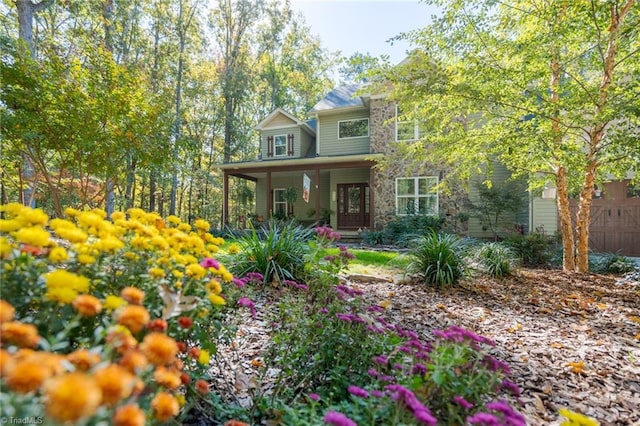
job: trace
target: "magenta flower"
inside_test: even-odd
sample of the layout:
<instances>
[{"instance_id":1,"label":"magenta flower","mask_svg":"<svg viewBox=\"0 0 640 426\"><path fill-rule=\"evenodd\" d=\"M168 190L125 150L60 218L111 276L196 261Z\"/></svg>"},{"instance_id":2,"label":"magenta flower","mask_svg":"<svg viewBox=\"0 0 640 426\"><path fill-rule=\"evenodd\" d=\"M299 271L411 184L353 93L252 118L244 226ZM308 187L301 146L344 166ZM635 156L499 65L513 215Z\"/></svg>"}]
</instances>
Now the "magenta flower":
<instances>
[{"instance_id":1,"label":"magenta flower","mask_svg":"<svg viewBox=\"0 0 640 426\"><path fill-rule=\"evenodd\" d=\"M464 397L460 396L454 396L453 400L459 405L465 409L467 409L467 410L473 407L473 404L466 400Z\"/></svg>"},{"instance_id":2,"label":"magenta flower","mask_svg":"<svg viewBox=\"0 0 640 426\"><path fill-rule=\"evenodd\" d=\"M200 262L200 266L204 267L205 268L213 268L218 270L220 269L220 265L218 261L216 259L212 258L205 258Z\"/></svg>"},{"instance_id":3,"label":"magenta flower","mask_svg":"<svg viewBox=\"0 0 640 426\"><path fill-rule=\"evenodd\" d=\"M249 308L254 319L256 315L256 311L254 302L250 300L250 299L246 297L241 297L243 298L238 299L237 304L238 306L245 307Z\"/></svg>"},{"instance_id":4,"label":"magenta flower","mask_svg":"<svg viewBox=\"0 0 640 426\"><path fill-rule=\"evenodd\" d=\"M367 398L370 394L364 389L354 385L350 385L347 390L352 395L363 398Z\"/></svg>"},{"instance_id":5,"label":"magenta flower","mask_svg":"<svg viewBox=\"0 0 640 426\"><path fill-rule=\"evenodd\" d=\"M357 423L350 419L342 413L335 411L329 411L324 415L323 421L328 424L335 426L357 426Z\"/></svg>"},{"instance_id":6,"label":"magenta flower","mask_svg":"<svg viewBox=\"0 0 640 426\"><path fill-rule=\"evenodd\" d=\"M497 417L493 415L488 413L484 413L480 412L475 414L475 415L467 418L466 421L471 424L475 425L488 426L501 426L501 421Z\"/></svg>"},{"instance_id":7,"label":"magenta flower","mask_svg":"<svg viewBox=\"0 0 640 426\"><path fill-rule=\"evenodd\" d=\"M315 401L319 401L320 400L320 396L316 393L311 393L308 396L311 400Z\"/></svg>"}]
</instances>

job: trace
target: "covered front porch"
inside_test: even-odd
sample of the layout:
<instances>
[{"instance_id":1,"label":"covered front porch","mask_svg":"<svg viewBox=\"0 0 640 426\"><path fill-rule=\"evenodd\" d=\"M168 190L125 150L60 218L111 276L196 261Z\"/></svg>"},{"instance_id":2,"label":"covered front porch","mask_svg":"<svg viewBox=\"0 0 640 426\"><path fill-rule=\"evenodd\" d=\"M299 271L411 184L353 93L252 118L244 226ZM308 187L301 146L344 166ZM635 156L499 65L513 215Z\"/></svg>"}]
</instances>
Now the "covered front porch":
<instances>
[{"instance_id":1,"label":"covered front porch","mask_svg":"<svg viewBox=\"0 0 640 426\"><path fill-rule=\"evenodd\" d=\"M235 200L230 199L230 183L234 178L253 182L255 186L255 211L250 215L259 222L267 221L271 218L293 218L305 225L328 225L338 230L351 231L373 227L374 195L371 189L375 178L375 159L370 155L353 155L355 156L321 157L293 160L279 160L225 164L219 167L223 170L223 220L225 225L233 226L237 224L237 219L232 217L231 208Z\"/></svg>"}]
</instances>

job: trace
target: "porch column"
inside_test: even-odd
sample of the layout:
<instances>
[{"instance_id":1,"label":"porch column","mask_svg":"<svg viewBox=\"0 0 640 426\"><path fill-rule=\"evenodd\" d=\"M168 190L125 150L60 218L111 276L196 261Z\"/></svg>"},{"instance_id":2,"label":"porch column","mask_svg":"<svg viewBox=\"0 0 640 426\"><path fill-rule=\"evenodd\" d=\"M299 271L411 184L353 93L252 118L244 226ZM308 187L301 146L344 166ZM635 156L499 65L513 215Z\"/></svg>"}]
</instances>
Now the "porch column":
<instances>
[{"instance_id":1,"label":"porch column","mask_svg":"<svg viewBox=\"0 0 640 426\"><path fill-rule=\"evenodd\" d=\"M316 167L315 172L315 195L314 193L315 201L315 217L316 227L319 223L320 217L320 210L321 206L320 199L320 184L319 186L320 178L320 171L319 167Z\"/></svg>"},{"instance_id":2,"label":"porch column","mask_svg":"<svg viewBox=\"0 0 640 426\"><path fill-rule=\"evenodd\" d=\"M229 176L227 170L224 170L223 177L223 225L229 225L229 207L228 203L229 183Z\"/></svg>"},{"instance_id":3,"label":"porch column","mask_svg":"<svg viewBox=\"0 0 640 426\"><path fill-rule=\"evenodd\" d=\"M267 209L267 215L266 219L270 219L272 216L272 207L273 197L271 183L271 172L267 170L266 175L267 199L266 205Z\"/></svg>"},{"instance_id":4,"label":"porch column","mask_svg":"<svg viewBox=\"0 0 640 426\"><path fill-rule=\"evenodd\" d=\"M370 166L369 189L369 229L374 231L374 218L375 214L374 210L375 206L374 198L375 190L374 191L375 185L375 171L373 166Z\"/></svg>"}]
</instances>

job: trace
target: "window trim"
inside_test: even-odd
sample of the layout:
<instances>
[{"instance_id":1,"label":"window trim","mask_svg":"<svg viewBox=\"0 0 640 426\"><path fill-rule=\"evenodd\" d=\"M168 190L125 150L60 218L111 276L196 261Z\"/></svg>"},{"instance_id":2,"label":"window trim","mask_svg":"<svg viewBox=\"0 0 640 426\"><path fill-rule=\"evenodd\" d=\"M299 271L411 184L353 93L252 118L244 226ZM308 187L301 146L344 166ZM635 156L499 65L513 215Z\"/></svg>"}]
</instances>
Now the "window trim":
<instances>
[{"instance_id":1,"label":"window trim","mask_svg":"<svg viewBox=\"0 0 640 426\"><path fill-rule=\"evenodd\" d=\"M286 134L280 134L278 135L274 135L273 138L273 156L276 157L285 157L289 154L287 154L288 146L288 135ZM276 144L278 138L283 138L284 142L282 146L284 150L284 154L277 154L277 146L278 148L277 142Z\"/></svg>"},{"instance_id":2,"label":"window trim","mask_svg":"<svg viewBox=\"0 0 640 426\"><path fill-rule=\"evenodd\" d=\"M430 175L428 176L419 176L397 177L395 179L395 211L397 216L407 216L411 214L407 213L401 213L399 210L399 204L398 202L400 198L407 198L417 200L420 198L431 198L435 197L435 201L434 212L422 214L418 213L419 203L415 203L415 210L414 215L435 216L439 215L439 190L422 195L418 194L419 188L419 179L435 179L435 185L431 186L430 189L439 184L439 177L436 175ZM400 180L408 180L412 178L415 184L414 195L404 195L400 196L398 193L398 184Z\"/></svg>"},{"instance_id":3,"label":"window trim","mask_svg":"<svg viewBox=\"0 0 640 426\"><path fill-rule=\"evenodd\" d=\"M409 142L419 140L420 134L419 124L416 118L413 119L413 138L407 139L399 139L398 129L400 124L406 124L411 123L411 120L398 121L398 114L399 104L396 103L395 108L395 138L396 142Z\"/></svg>"},{"instance_id":4,"label":"window trim","mask_svg":"<svg viewBox=\"0 0 640 426\"><path fill-rule=\"evenodd\" d=\"M342 140L360 138L369 137L370 135L370 125L369 118L367 117L361 117L363 118L358 118L343 120L339 120L337 123L337 130L338 140ZM366 120L367 124L367 131L366 135L353 136L343 137L340 136L340 124L344 122L357 121L364 121L362 120Z\"/></svg>"}]
</instances>

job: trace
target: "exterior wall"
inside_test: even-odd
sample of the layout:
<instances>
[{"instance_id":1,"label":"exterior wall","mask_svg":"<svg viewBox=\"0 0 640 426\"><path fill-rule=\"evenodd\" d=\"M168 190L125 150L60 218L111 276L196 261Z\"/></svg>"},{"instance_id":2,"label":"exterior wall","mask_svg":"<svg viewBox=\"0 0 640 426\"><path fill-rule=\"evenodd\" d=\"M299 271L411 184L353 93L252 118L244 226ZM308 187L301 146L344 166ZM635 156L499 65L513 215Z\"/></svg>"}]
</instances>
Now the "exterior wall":
<instances>
[{"instance_id":1,"label":"exterior wall","mask_svg":"<svg viewBox=\"0 0 640 426\"><path fill-rule=\"evenodd\" d=\"M372 190L375 198L374 225L375 229L382 229L387 223L396 218L396 207L395 178L400 177L425 176L436 176L440 178L447 172L443 165L433 162L429 162L418 166L410 164L410 160L404 160L398 157L396 161L385 163L384 167L376 168ZM413 142L395 142L395 104L383 98L373 98L370 105L370 121L371 151L375 153L386 153L390 159L395 153L397 144L411 143ZM458 220L458 214L464 211L467 204L467 195L462 185L453 183L448 194L439 193L439 212L445 219L445 223L449 228L461 233L467 233L467 222Z\"/></svg>"},{"instance_id":2,"label":"exterior wall","mask_svg":"<svg viewBox=\"0 0 640 426\"><path fill-rule=\"evenodd\" d=\"M314 138L310 134L305 131L300 131L300 146L299 153L294 150L294 153L298 156L303 157L307 156L309 150L313 145ZM315 156L315 149L314 152L310 153L310 156ZM294 145L297 143L294 139Z\"/></svg>"},{"instance_id":3,"label":"exterior wall","mask_svg":"<svg viewBox=\"0 0 640 426\"><path fill-rule=\"evenodd\" d=\"M320 136L320 156L327 156L370 153L370 136L344 139L338 139L338 121L362 118L369 118L368 110L363 109L361 110L352 111L336 114L329 114L318 117L318 133ZM371 119L369 122L369 135L371 135Z\"/></svg>"},{"instance_id":4,"label":"exterior wall","mask_svg":"<svg viewBox=\"0 0 640 426\"><path fill-rule=\"evenodd\" d=\"M266 179L259 179L256 183L256 215L261 216L266 220L267 220L269 216L267 210L267 195Z\"/></svg>"},{"instance_id":5,"label":"exterior wall","mask_svg":"<svg viewBox=\"0 0 640 426\"><path fill-rule=\"evenodd\" d=\"M294 158L299 158L305 154L306 150L302 152L301 137L301 133L306 133L301 131L300 127L294 126L296 127L286 127L274 129L272 128L262 131L260 138L260 153L262 160ZM268 157L268 136L287 135L292 133L294 136L294 155L290 157L289 155Z\"/></svg>"},{"instance_id":6,"label":"exterior wall","mask_svg":"<svg viewBox=\"0 0 640 426\"><path fill-rule=\"evenodd\" d=\"M532 206L531 207L530 228L528 232L544 231L545 234L552 235L556 233L558 229L558 222L556 200L554 199L544 199L537 197L531 199Z\"/></svg>"}]
</instances>

